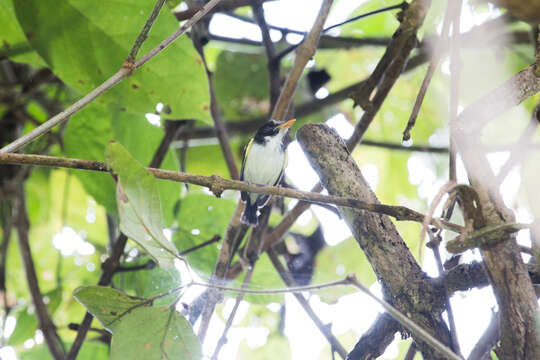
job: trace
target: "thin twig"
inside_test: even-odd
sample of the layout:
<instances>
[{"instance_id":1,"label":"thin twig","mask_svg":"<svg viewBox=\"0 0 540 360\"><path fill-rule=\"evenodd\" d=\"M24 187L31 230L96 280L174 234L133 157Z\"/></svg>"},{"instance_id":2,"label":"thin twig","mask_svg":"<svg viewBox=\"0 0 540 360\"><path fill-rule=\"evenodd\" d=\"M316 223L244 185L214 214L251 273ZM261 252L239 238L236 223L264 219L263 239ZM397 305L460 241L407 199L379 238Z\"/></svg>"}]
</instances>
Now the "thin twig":
<instances>
[{"instance_id":1,"label":"thin twig","mask_svg":"<svg viewBox=\"0 0 540 360\"><path fill-rule=\"evenodd\" d=\"M307 314L330 344L332 349L339 353L342 359L347 359L347 352L335 337L330 330L330 327L323 323L310 306L309 303L301 293L295 292L293 294ZM283 281L289 288L293 288L295 283L294 279L291 277L290 272L287 271L280 261L275 252L270 248L267 253L278 274L279 274Z\"/></svg>"},{"instance_id":2,"label":"thin twig","mask_svg":"<svg viewBox=\"0 0 540 360\"><path fill-rule=\"evenodd\" d=\"M448 0L447 6L441 32L441 40L437 44L428 66L426 73L417 96L411 113L405 129L403 132L403 141L406 141L410 139L410 130L414 127L421 106L428 88L431 82L433 76L442 56L443 48L448 41L450 25L452 21L453 14L456 10L457 2L452 0Z\"/></svg>"},{"instance_id":3,"label":"thin twig","mask_svg":"<svg viewBox=\"0 0 540 360\"><path fill-rule=\"evenodd\" d=\"M150 15L146 21L144 25L136 39L125 61L131 63L135 62L138 52L140 48L146 39L149 32L162 7L166 0L157 0L157 1Z\"/></svg>"},{"instance_id":4,"label":"thin twig","mask_svg":"<svg viewBox=\"0 0 540 360\"><path fill-rule=\"evenodd\" d=\"M499 338L499 312L493 312L489 323L486 329L472 350L467 359L470 360L486 360L491 359L491 350L496 344Z\"/></svg>"},{"instance_id":5,"label":"thin twig","mask_svg":"<svg viewBox=\"0 0 540 360\"><path fill-rule=\"evenodd\" d=\"M275 57L275 48L270 36L269 29L265 19L263 6L260 2L255 0L251 4L255 18L260 29L267 59L267 64L269 79L269 87L270 111L272 111L277 101L280 94L280 61L272 61Z\"/></svg>"},{"instance_id":6,"label":"thin twig","mask_svg":"<svg viewBox=\"0 0 540 360\"><path fill-rule=\"evenodd\" d=\"M211 359L213 360L217 360L217 357L221 349L227 342L227 334L232 325L237 311L246 293L238 293L235 302L234 306L227 320L225 327L219 340L217 344L214 352ZM251 266L247 271L242 284L241 288L245 289L249 286L253 274L254 266Z\"/></svg>"},{"instance_id":7,"label":"thin twig","mask_svg":"<svg viewBox=\"0 0 540 360\"><path fill-rule=\"evenodd\" d=\"M399 220L420 222L424 221L424 215L407 207L368 203L357 199L328 195L275 186L263 186L241 181L225 179L217 175L207 176L178 172L153 168L147 168L156 178L161 179L188 183L208 187L217 197L225 190L235 190L293 198L314 203L323 203L330 204L375 212L391 216ZM38 155L9 153L0 155L0 164L23 164L59 167L108 172L107 165L103 162ZM463 230L462 226L439 219L431 219L430 224L437 227L459 232Z\"/></svg>"},{"instance_id":8,"label":"thin twig","mask_svg":"<svg viewBox=\"0 0 540 360\"><path fill-rule=\"evenodd\" d=\"M229 171L231 178L236 180L239 179L239 173L230 144L227 129L225 125L220 111L215 89L213 78L213 75L208 66L204 52L203 46L198 35L196 33L192 37L195 48L200 55L206 72L209 87L210 103L210 110L219 143L226 163ZM195 26L194 29L194 33L197 29Z\"/></svg>"},{"instance_id":9,"label":"thin twig","mask_svg":"<svg viewBox=\"0 0 540 360\"><path fill-rule=\"evenodd\" d=\"M448 319L452 349L456 354L461 354L458 339L454 316L450 301L449 295L445 292L445 305ZM438 236L433 236L433 233L429 232L430 238L431 239L428 245L432 250L436 261L438 272L439 277L444 274L444 268L443 266L439 247L442 239Z\"/></svg>"},{"instance_id":10,"label":"thin twig","mask_svg":"<svg viewBox=\"0 0 540 360\"><path fill-rule=\"evenodd\" d=\"M217 234L213 236L212 239L206 241L200 244L188 249L183 251L178 254L181 256L183 256L190 253L200 249L221 240L221 236Z\"/></svg>"},{"instance_id":11,"label":"thin twig","mask_svg":"<svg viewBox=\"0 0 540 360\"><path fill-rule=\"evenodd\" d=\"M45 122L40 126L0 149L0 153L7 153L16 151L29 143L38 137L48 132L54 127L66 121L71 116L89 104L108 90L125 78L131 75L133 71L139 68L169 45L207 13L217 4L222 0L211 0L199 11L190 19L171 35L130 66L124 66L116 73L89 93L69 107L55 116Z\"/></svg>"},{"instance_id":12,"label":"thin twig","mask_svg":"<svg viewBox=\"0 0 540 360\"><path fill-rule=\"evenodd\" d=\"M450 69L451 73L450 82L449 121L450 134L449 173L450 181L457 181L456 166L456 157L455 144L453 140L454 137L452 133L454 128L453 124L455 123L458 115L459 99L459 90L461 67L460 49L461 45L460 26L460 21L462 4L462 0L452 1L454 7L452 23L453 23L450 44ZM451 215L452 211L451 207L449 214Z\"/></svg>"},{"instance_id":13,"label":"thin twig","mask_svg":"<svg viewBox=\"0 0 540 360\"><path fill-rule=\"evenodd\" d=\"M384 12L393 10L398 9L404 9L407 5L406 1L396 5L390 6L372 11L356 16L352 18L339 23L335 24L323 29L321 33L325 33L333 29L354 21ZM274 59L275 62L279 61L288 54L293 51L302 44L305 40L305 39L300 42L285 49L278 54ZM306 35L303 32L302 35Z\"/></svg>"},{"instance_id":14,"label":"thin twig","mask_svg":"<svg viewBox=\"0 0 540 360\"><path fill-rule=\"evenodd\" d=\"M379 298L369 291L369 289L359 282L355 275L349 275L346 279L349 283L357 288L374 300L380 305L396 320L402 325L408 329L414 334L430 345L431 347L450 359L458 360L462 360L462 358L453 352L449 348L419 326L387 302Z\"/></svg>"},{"instance_id":15,"label":"thin twig","mask_svg":"<svg viewBox=\"0 0 540 360\"><path fill-rule=\"evenodd\" d=\"M23 262L29 289L35 309L39 324L41 330L48 348L52 356L57 360L63 360L65 353L62 342L56 331L56 328L52 320L45 304L41 293L31 252L28 233L29 231L29 221L27 212L24 187L23 182L19 182L17 190L17 218L16 223L18 234L18 240L20 252Z\"/></svg>"},{"instance_id":16,"label":"thin twig","mask_svg":"<svg viewBox=\"0 0 540 360\"><path fill-rule=\"evenodd\" d=\"M292 101L293 95L299 79L302 74L305 67L308 62L314 54L325 22L331 7L333 0L324 0L321 6L319 13L311 30L302 44L298 48L293 66L288 76L275 107L274 107L271 118L280 121L284 120L288 109Z\"/></svg>"}]
</instances>

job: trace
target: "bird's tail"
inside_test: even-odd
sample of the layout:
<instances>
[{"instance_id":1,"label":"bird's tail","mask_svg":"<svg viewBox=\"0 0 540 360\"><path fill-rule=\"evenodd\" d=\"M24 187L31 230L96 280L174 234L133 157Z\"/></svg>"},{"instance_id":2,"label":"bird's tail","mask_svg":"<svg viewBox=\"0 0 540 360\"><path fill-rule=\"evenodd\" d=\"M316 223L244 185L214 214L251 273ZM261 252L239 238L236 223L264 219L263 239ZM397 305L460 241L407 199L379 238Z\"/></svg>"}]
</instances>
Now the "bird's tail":
<instances>
[{"instance_id":1,"label":"bird's tail","mask_svg":"<svg viewBox=\"0 0 540 360\"><path fill-rule=\"evenodd\" d=\"M241 221L245 224L252 226L257 226L258 223L257 212L258 207L256 202L255 201L252 205L249 197L249 195L246 200L245 207L241 217Z\"/></svg>"}]
</instances>

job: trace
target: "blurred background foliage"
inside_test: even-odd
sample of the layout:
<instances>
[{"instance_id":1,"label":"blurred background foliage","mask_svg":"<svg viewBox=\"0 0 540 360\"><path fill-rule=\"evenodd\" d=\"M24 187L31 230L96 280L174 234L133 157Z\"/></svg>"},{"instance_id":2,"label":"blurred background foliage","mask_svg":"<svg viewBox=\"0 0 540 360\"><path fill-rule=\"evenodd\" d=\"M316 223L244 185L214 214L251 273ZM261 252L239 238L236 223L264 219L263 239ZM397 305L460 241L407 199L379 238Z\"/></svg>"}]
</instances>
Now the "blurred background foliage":
<instances>
[{"instance_id":1,"label":"blurred background foliage","mask_svg":"<svg viewBox=\"0 0 540 360\"><path fill-rule=\"evenodd\" d=\"M90 0L28 1L0 0L0 56L3 72L0 89L1 146L6 144L54 115L117 71L154 3L144 0L96 3ZM124 145L140 164L148 165L162 140L166 121L188 121L166 155L161 168L206 175L216 174L227 177L228 171L215 136L189 136L210 126L208 85L202 63L189 38L184 36L130 77L71 118L68 123L28 146L26 152L102 161L106 145L113 139ZM85 309L70 296L75 287L97 284L101 263L118 231L114 182L107 174L32 167L24 181L30 222L30 242L40 286L63 341L69 346L76 333L67 326L81 321ZM231 145L238 164L253 127L241 124L265 116L269 109L266 57L262 46L211 40L204 49L214 76L215 88L223 117L231 126ZM180 252L224 233L236 204L236 194L226 192L222 200L197 187L159 180L164 223ZM352 154L360 167L375 163L378 175L376 194L383 203L409 206L424 213L429 199L418 192L422 181L411 181L411 157L420 157L424 167L431 169L436 179L447 178L446 157L360 145ZM20 359L44 359L51 357L36 332L37 328L16 241L10 241L7 252L5 292L1 294L3 305L3 344L13 346ZM462 50L463 62L460 96L464 107L533 61L530 43ZM318 50L306 73L324 69L330 80L322 85L330 95L368 77L384 51L384 45ZM371 141L398 143L426 69L425 64L403 74L365 137ZM290 358L290 351L280 325L280 312L269 311L266 304L283 302L283 296L249 296L245 299L250 308L234 327L264 327L269 333L264 347L240 344L236 359L259 359ZM351 237L332 246L326 245L314 256L313 283L335 280L354 272L363 283L370 286L376 280L370 266ZM415 144L447 146L448 71L436 71L412 135ZM142 270L116 273L112 284L132 295L149 298L181 283L179 273L149 267ZM339 36L389 38L398 26L395 13L389 12L340 27ZM323 122L340 113L353 126L363 112L344 97L320 111L298 116L298 123ZM140 53L145 52L179 27L172 10L182 1L168 1ZM492 146L502 146L516 140L524 127L499 126L517 115L512 111L491 124L485 140ZM221 245L215 243L185 256L200 278L209 279ZM284 287L265 254L257 264L251 286L263 289ZM91 333L78 359L107 359L107 346L98 333ZM444 2L436 0L423 28L423 39L433 35L440 24ZM398 229L415 256L418 252L419 224L397 223ZM297 106L325 100L314 94L304 76L295 98ZM123 266L147 264L149 258L133 243L129 243ZM395 1L368 1L349 11L349 17L395 3ZM322 301L333 303L350 291L331 289L318 293ZM317 226L317 218L304 225L295 224L295 233L310 235ZM14 172L13 167L1 166L1 185L7 184ZM536 103L537 97L515 111L526 118ZM495 13L480 6L469 9L488 18ZM348 346L353 346L358 334L339 335ZM527 26L519 22L506 26L504 31L521 31ZM4 222L10 195L4 193L1 198ZM282 75L291 66L292 53L282 60ZM249 6L236 9L237 14L254 17ZM402 341L397 358L402 358L408 346ZM277 223L283 214L274 212L271 224ZM279 50L289 46L283 38L276 45ZM537 160L529 159L526 168L533 168ZM165 305L175 299L160 299Z\"/></svg>"}]
</instances>

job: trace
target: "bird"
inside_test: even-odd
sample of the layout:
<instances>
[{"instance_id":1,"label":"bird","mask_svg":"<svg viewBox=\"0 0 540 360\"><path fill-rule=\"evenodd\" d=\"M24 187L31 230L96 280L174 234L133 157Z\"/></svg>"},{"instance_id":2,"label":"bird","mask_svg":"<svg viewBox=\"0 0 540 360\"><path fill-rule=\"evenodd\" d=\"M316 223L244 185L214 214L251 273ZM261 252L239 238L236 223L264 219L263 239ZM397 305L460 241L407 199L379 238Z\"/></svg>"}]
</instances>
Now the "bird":
<instances>
[{"instance_id":1,"label":"bird","mask_svg":"<svg viewBox=\"0 0 540 360\"><path fill-rule=\"evenodd\" d=\"M244 150L242 166L240 176L240 180L255 184L271 186L277 185L281 180L287 161L286 147L288 143L285 136L296 120L294 119L284 122L282 122L272 119L260 127L257 131L255 135L248 143ZM250 226L257 226L258 222L257 210L265 206L269 199L270 195L251 193L241 191L241 200L245 203L245 207L241 217L242 222Z\"/></svg>"}]
</instances>

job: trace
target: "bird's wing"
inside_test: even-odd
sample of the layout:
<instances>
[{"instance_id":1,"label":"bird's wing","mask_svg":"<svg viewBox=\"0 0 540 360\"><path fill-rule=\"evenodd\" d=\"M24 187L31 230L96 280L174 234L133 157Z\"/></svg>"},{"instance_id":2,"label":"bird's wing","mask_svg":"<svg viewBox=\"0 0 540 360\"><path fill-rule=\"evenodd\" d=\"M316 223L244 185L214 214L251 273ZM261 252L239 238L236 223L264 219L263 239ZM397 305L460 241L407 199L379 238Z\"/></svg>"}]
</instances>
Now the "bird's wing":
<instances>
[{"instance_id":1,"label":"bird's wing","mask_svg":"<svg viewBox=\"0 0 540 360\"><path fill-rule=\"evenodd\" d=\"M244 169L246 161L247 155L249 152L251 148L254 141L253 137L244 148L243 154L242 167L241 165L240 180L243 181L244 179Z\"/></svg>"},{"instance_id":2,"label":"bird's wing","mask_svg":"<svg viewBox=\"0 0 540 360\"><path fill-rule=\"evenodd\" d=\"M279 175L276 181L273 185L274 186L278 186L281 181L283 177L285 168L287 167L288 161L288 155L286 150L285 153L285 154L283 166Z\"/></svg>"},{"instance_id":3,"label":"bird's wing","mask_svg":"<svg viewBox=\"0 0 540 360\"><path fill-rule=\"evenodd\" d=\"M248 155L252 145L254 141L253 137L244 148L242 164L240 175L240 180L244 182L244 169L246 161L247 155ZM247 192L242 191L241 194L241 199L246 202L248 196Z\"/></svg>"}]
</instances>

